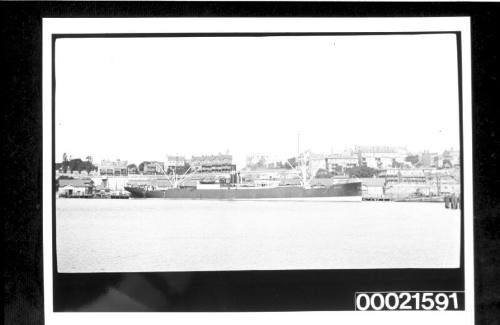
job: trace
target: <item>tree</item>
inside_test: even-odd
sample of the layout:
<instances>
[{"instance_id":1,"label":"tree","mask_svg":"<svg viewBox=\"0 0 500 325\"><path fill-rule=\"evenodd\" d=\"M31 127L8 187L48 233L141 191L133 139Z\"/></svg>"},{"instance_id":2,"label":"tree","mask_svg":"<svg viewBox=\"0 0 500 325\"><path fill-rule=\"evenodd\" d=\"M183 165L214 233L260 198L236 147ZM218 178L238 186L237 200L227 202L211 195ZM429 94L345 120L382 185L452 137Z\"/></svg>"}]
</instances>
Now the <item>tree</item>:
<instances>
[{"instance_id":1,"label":"tree","mask_svg":"<svg viewBox=\"0 0 500 325\"><path fill-rule=\"evenodd\" d=\"M392 168L402 168L404 167L404 163L401 163L397 161L397 160L393 158L392 161Z\"/></svg>"},{"instance_id":2,"label":"tree","mask_svg":"<svg viewBox=\"0 0 500 325\"><path fill-rule=\"evenodd\" d=\"M258 169L267 167L266 166L266 161L264 157L261 157L258 162L257 162L255 166Z\"/></svg>"},{"instance_id":3,"label":"tree","mask_svg":"<svg viewBox=\"0 0 500 325\"><path fill-rule=\"evenodd\" d=\"M437 156L436 155L433 159L434 164L436 167L440 167L438 166L439 164L439 157Z\"/></svg>"},{"instance_id":4,"label":"tree","mask_svg":"<svg viewBox=\"0 0 500 325\"><path fill-rule=\"evenodd\" d=\"M138 167L138 169L140 172L144 172L144 165L149 163L148 161L144 161L140 163Z\"/></svg>"},{"instance_id":5,"label":"tree","mask_svg":"<svg viewBox=\"0 0 500 325\"><path fill-rule=\"evenodd\" d=\"M266 168L267 166L265 157L260 157L260 159L255 163L251 162L253 161L252 157L248 157L246 166L251 170Z\"/></svg>"},{"instance_id":6,"label":"tree","mask_svg":"<svg viewBox=\"0 0 500 325\"><path fill-rule=\"evenodd\" d=\"M448 159L444 159L442 165L443 168L451 168L452 166L452 164L450 160Z\"/></svg>"},{"instance_id":7,"label":"tree","mask_svg":"<svg viewBox=\"0 0 500 325\"><path fill-rule=\"evenodd\" d=\"M406 162L410 162L411 164L415 166L419 161L420 160L418 155L408 155L405 159Z\"/></svg>"},{"instance_id":8,"label":"tree","mask_svg":"<svg viewBox=\"0 0 500 325\"><path fill-rule=\"evenodd\" d=\"M85 169L87 172L88 173L93 170L96 169L97 171L97 167L93 165L93 159L90 155L86 157L85 168Z\"/></svg>"},{"instance_id":9,"label":"tree","mask_svg":"<svg viewBox=\"0 0 500 325\"><path fill-rule=\"evenodd\" d=\"M97 170L98 168L90 162L88 161L82 161L82 159L78 158L74 159L71 159L68 161L62 163L63 172L65 172L69 167L69 170L74 171L80 172L84 170L88 172L92 171L93 170Z\"/></svg>"},{"instance_id":10,"label":"tree","mask_svg":"<svg viewBox=\"0 0 500 325\"><path fill-rule=\"evenodd\" d=\"M66 153L63 153L63 158L62 167L63 173L67 173L66 172L68 168L69 163L68 162L68 158Z\"/></svg>"},{"instance_id":11,"label":"tree","mask_svg":"<svg viewBox=\"0 0 500 325\"><path fill-rule=\"evenodd\" d=\"M129 173L136 174L138 170L137 166L134 164L131 164L127 165L127 172Z\"/></svg>"},{"instance_id":12,"label":"tree","mask_svg":"<svg viewBox=\"0 0 500 325\"><path fill-rule=\"evenodd\" d=\"M71 171L78 171L78 172L82 169L83 161L79 158L75 158L77 159L71 159L69 162L69 167Z\"/></svg>"}]
</instances>

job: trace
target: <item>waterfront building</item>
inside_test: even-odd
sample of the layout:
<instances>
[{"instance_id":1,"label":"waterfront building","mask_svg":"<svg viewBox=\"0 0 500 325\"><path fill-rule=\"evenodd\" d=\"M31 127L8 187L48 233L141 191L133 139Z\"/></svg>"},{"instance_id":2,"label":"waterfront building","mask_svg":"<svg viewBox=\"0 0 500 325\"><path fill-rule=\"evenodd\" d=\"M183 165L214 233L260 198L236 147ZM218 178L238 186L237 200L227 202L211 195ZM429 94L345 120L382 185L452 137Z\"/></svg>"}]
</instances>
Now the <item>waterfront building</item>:
<instances>
[{"instance_id":1,"label":"waterfront building","mask_svg":"<svg viewBox=\"0 0 500 325\"><path fill-rule=\"evenodd\" d=\"M381 169L389 168L394 167L394 164L399 164L406 165L405 159L408 154L406 147L377 146L376 146L355 146L354 151L358 156L358 162L359 166L364 166L372 168Z\"/></svg>"},{"instance_id":2,"label":"waterfront building","mask_svg":"<svg viewBox=\"0 0 500 325\"><path fill-rule=\"evenodd\" d=\"M325 159L326 169L331 173L345 173L345 170L349 168L357 167L359 162L358 156L346 153L342 154L332 154L328 155Z\"/></svg>"},{"instance_id":3,"label":"waterfront building","mask_svg":"<svg viewBox=\"0 0 500 325\"><path fill-rule=\"evenodd\" d=\"M143 168L143 173L147 175L161 175L165 173L165 166L164 162L154 161L149 161L144 163Z\"/></svg>"},{"instance_id":4,"label":"waterfront building","mask_svg":"<svg viewBox=\"0 0 500 325\"><path fill-rule=\"evenodd\" d=\"M438 156L440 156L436 153L431 153L427 151L424 151L420 156L420 165L423 167L429 168L430 167L438 167L438 164L437 164L439 160Z\"/></svg>"},{"instance_id":5,"label":"waterfront building","mask_svg":"<svg viewBox=\"0 0 500 325\"><path fill-rule=\"evenodd\" d=\"M428 176L432 169L418 168L420 169L403 169L391 168L380 174L380 176L385 177L386 181L385 186L385 195L395 200L405 198L418 193L421 195L427 196L431 194L431 185L428 181L429 176Z\"/></svg>"},{"instance_id":6,"label":"waterfront building","mask_svg":"<svg viewBox=\"0 0 500 325\"><path fill-rule=\"evenodd\" d=\"M186 161L185 157L181 156L167 156L167 160L165 164L166 167L169 168L181 167L185 166L186 162Z\"/></svg>"},{"instance_id":7,"label":"waterfront building","mask_svg":"<svg viewBox=\"0 0 500 325\"><path fill-rule=\"evenodd\" d=\"M136 174L140 173L139 172L139 171L136 165L128 165L127 167L127 171L129 175Z\"/></svg>"},{"instance_id":8,"label":"waterfront building","mask_svg":"<svg viewBox=\"0 0 500 325\"><path fill-rule=\"evenodd\" d=\"M286 158L273 156L259 153L257 153L246 157L246 168L253 169L259 169L266 168L270 169L281 168L287 168Z\"/></svg>"},{"instance_id":9,"label":"waterfront building","mask_svg":"<svg viewBox=\"0 0 500 325\"><path fill-rule=\"evenodd\" d=\"M460 181L451 174L434 174L429 178L428 182L430 186L431 192L434 195L440 195L451 194L456 193L454 194L460 193Z\"/></svg>"},{"instance_id":10,"label":"waterfront building","mask_svg":"<svg viewBox=\"0 0 500 325\"><path fill-rule=\"evenodd\" d=\"M460 166L460 151L458 150L453 150L453 148L449 149L451 150L446 150L443 152L442 159L442 163L441 167L445 168L458 167Z\"/></svg>"},{"instance_id":11,"label":"waterfront building","mask_svg":"<svg viewBox=\"0 0 500 325\"><path fill-rule=\"evenodd\" d=\"M67 197L78 196L93 195L94 183L91 179L58 179L58 189L57 193L59 197Z\"/></svg>"},{"instance_id":12,"label":"waterfront building","mask_svg":"<svg viewBox=\"0 0 500 325\"><path fill-rule=\"evenodd\" d=\"M380 174L380 178L381 177L385 178L387 184L394 183L426 183L428 177L427 175L434 169L430 168L407 169L393 168L389 168Z\"/></svg>"},{"instance_id":13,"label":"waterfront building","mask_svg":"<svg viewBox=\"0 0 500 325\"><path fill-rule=\"evenodd\" d=\"M460 182L459 171L453 169L441 170L434 168L418 168L416 169L389 169L379 175L385 178L386 182L385 193L394 199L407 197L416 193L428 196L437 196L445 194L460 193Z\"/></svg>"},{"instance_id":14,"label":"waterfront building","mask_svg":"<svg viewBox=\"0 0 500 325\"><path fill-rule=\"evenodd\" d=\"M362 185L362 194L364 198L376 199L380 199L384 198L385 192L385 179L383 178L360 178L359 180L361 181Z\"/></svg>"},{"instance_id":15,"label":"waterfront building","mask_svg":"<svg viewBox=\"0 0 500 325\"><path fill-rule=\"evenodd\" d=\"M119 159L118 159L114 161L108 160L102 160L100 165L98 165L98 169L99 175L104 176L127 176L128 174L127 161L123 161Z\"/></svg>"},{"instance_id":16,"label":"waterfront building","mask_svg":"<svg viewBox=\"0 0 500 325\"><path fill-rule=\"evenodd\" d=\"M213 165L211 166L220 165L228 165L232 164L232 155L226 154L220 154L216 155L208 155L196 156L192 156L191 161L191 165L196 167L199 166L204 166L202 165L208 166Z\"/></svg>"},{"instance_id":17,"label":"waterfront building","mask_svg":"<svg viewBox=\"0 0 500 325\"><path fill-rule=\"evenodd\" d=\"M252 154L254 155L247 156L246 159L246 167L252 169L260 168L264 168L267 163L268 159L268 156L264 154Z\"/></svg>"},{"instance_id":18,"label":"waterfront building","mask_svg":"<svg viewBox=\"0 0 500 325\"><path fill-rule=\"evenodd\" d=\"M213 155L193 156L190 162L191 168L196 171L204 173L230 173L236 171L236 166L232 162L232 155L226 154L220 154L218 155Z\"/></svg>"}]
</instances>

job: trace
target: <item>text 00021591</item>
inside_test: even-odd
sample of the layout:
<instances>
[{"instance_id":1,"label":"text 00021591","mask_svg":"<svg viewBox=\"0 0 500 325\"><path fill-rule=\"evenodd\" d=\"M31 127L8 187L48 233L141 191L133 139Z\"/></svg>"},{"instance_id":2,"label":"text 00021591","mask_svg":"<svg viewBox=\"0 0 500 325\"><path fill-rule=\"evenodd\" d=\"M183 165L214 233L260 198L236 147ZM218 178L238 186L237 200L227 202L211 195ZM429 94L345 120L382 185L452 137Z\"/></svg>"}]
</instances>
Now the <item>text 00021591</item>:
<instances>
[{"instance_id":1,"label":"text 00021591","mask_svg":"<svg viewBox=\"0 0 500 325\"><path fill-rule=\"evenodd\" d=\"M414 292L409 291L407 292L355 292L355 311L365 311L418 310L463 310L464 302L464 293L457 291L445 291L423 292L416 291Z\"/></svg>"}]
</instances>

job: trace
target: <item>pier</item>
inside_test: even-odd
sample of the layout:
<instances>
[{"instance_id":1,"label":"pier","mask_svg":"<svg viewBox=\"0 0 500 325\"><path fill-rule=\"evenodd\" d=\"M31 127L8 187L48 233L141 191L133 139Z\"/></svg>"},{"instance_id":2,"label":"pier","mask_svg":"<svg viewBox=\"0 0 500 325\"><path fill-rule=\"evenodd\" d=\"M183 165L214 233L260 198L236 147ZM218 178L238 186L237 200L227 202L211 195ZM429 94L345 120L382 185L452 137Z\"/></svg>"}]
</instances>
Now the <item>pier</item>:
<instances>
[{"instance_id":1,"label":"pier","mask_svg":"<svg viewBox=\"0 0 500 325\"><path fill-rule=\"evenodd\" d=\"M363 198L362 196L362 201L391 201L391 198L384 196L364 196Z\"/></svg>"},{"instance_id":2,"label":"pier","mask_svg":"<svg viewBox=\"0 0 500 325\"><path fill-rule=\"evenodd\" d=\"M461 196L453 194L445 196L444 198L445 208L448 209L459 209L461 208L461 204L460 197Z\"/></svg>"}]
</instances>

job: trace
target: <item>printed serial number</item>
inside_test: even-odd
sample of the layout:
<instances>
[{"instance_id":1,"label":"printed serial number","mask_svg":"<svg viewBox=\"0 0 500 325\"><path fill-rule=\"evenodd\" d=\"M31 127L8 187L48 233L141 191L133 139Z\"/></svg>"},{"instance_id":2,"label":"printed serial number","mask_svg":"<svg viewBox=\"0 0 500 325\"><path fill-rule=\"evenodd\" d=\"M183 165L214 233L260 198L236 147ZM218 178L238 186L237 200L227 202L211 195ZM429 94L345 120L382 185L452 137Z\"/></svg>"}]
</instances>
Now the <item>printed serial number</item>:
<instances>
[{"instance_id":1,"label":"printed serial number","mask_svg":"<svg viewBox=\"0 0 500 325\"><path fill-rule=\"evenodd\" d=\"M385 310L458 310L463 304L463 292L360 292L355 293L355 309L359 311L376 310L374 311Z\"/></svg>"}]
</instances>

